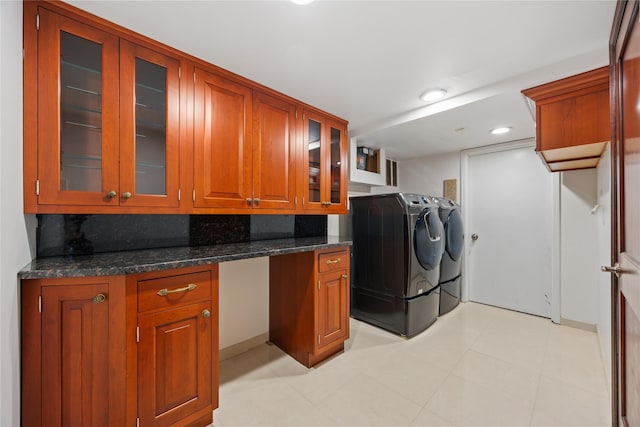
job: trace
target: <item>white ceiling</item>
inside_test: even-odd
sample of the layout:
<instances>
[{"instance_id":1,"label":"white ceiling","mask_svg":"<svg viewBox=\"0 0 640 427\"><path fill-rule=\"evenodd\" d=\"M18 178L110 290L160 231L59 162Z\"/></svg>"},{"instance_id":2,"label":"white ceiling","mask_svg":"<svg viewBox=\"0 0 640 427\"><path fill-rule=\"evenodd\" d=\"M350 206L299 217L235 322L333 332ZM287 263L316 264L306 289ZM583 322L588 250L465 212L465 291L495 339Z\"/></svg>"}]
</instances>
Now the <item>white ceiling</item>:
<instances>
[{"instance_id":1,"label":"white ceiling","mask_svg":"<svg viewBox=\"0 0 640 427\"><path fill-rule=\"evenodd\" d=\"M359 144L385 148L390 157L400 160L534 136L534 122L520 91L526 88L608 64L609 34L616 2L612 0L584 1L342 1L320 0L304 7L285 1L86 1L73 0L72 4L341 117L350 121L350 136L357 138ZM428 106L418 99L420 93L433 86L448 90L447 98ZM491 136L488 131L498 125L510 126L514 131L502 136Z\"/></svg>"}]
</instances>

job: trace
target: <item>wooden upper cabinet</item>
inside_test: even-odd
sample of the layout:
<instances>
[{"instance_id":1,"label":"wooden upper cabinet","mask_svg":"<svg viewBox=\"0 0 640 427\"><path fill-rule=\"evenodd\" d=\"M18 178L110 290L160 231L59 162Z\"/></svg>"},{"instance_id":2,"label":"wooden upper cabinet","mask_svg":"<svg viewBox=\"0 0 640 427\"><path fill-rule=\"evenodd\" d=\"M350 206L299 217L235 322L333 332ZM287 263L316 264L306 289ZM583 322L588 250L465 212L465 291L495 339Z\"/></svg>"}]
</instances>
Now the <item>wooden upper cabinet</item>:
<instances>
[{"instance_id":1,"label":"wooden upper cabinet","mask_svg":"<svg viewBox=\"0 0 640 427\"><path fill-rule=\"evenodd\" d=\"M521 92L535 103L536 125L536 149L551 172L557 171L595 167L606 145L611 139L609 81L609 66L594 70L528 89Z\"/></svg>"},{"instance_id":2,"label":"wooden upper cabinet","mask_svg":"<svg viewBox=\"0 0 640 427\"><path fill-rule=\"evenodd\" d=\"M127 208L159 207L178 208L180 119L179 90L179 61L43 7L25 6L25 15L33 8L39 19L39 29L27 28L24 32L34 32L33 37L25 37L25 76L34 65L37 71L37 81L25 80L25 111L33 111L31 104L36 100L35 112L38 122L25 121L25 204L27 212L51 213L106 212L127 212ZM37 62L26 59L37 51ZM26 128L34 125L38 128L35 133Z\"/></svg>"},{"instance_id":3,"label":"wooden upper cabinet","mask_svg":"<svg viewBox=\"0 0 640 427\"><path fill-rule=\"evenodd\" d=\"M253 97L253 196L253 206L266 209L295 209L296 185L296 138L297 134L296 115L296 106L290 102L254 90Z\"/></svg>"},{"instance_id":4,"label":"wooden upper cabinet","mask_svg":"<svg viewBox=\"0 0 640 427\"><path fill-rule=\"evenodd\" d=\"M260 85L59 1L24 2L24 210L28 213L204 213L326 214L347 212L347 122Z\"/></svg>"},{"instance_id":5,"label":"wooden upper cabinet","mask_svg":"<svg viewBox=\"0 0 640 427\"><path fill-rule=\"evenodd\" d=\"M127 206L178 207L179 175L180 89L179 74L180 64L178 60L121 39L120 48L120 204Z\"/></svg>"},{"instance_id":6,"label":"wooden upper cabinet","mask_svg":"<svg viewBox=\"0 0 640 427\"><path fill-rule=\"evenodd\" d=\"M224 208L239 209L251 207L252 187L251 164L252 160L251 141L252 107L252 94L250 88L210 72L196 68L195 73L194 142L194 187L195 193L194 208Z\"/></svg>"},{"instance_id":7,"label":"wooden upper cabinet","mask_svg":"<svg viewBox=\"0 0 640 427\"><path fill-rule=\"evenodd\" d=\"M300 174L301 178L300 185L302 196L303 210L318 213L346 213L347 209L346 199L347 195L347 138L346 123L331 118L321 113L306 109L303 114L303 126L302 161L304 173Z\"/></svg>"},{"instance_id":8,"label":"wooden upper cabinet","mask_svg":"<svg viewBox=\"0 0 640 427\"><path fill-rule=\"evenodd\" d=\"M108 197L109 191L118 192L118 178L119 151L118 136L118 41L117 37L44 9L39 8L39 30L37 34L38 74L37 103L37 184L30 188L26 182L27 197L33 197L34 191L38 194L37 201L38 205L118 205L118 197Z\"/></svg>"},{"instance_id":9,"label":"wooden upper cabinet","mask_svg":"<svg viewBox=\"0 0 640 427\"><path fill-rule=\"evenodd\" d=\"M214 208L234 210L273 210L284 209L292 211L295 207L296 133L295 105L281 98L266 94L212 72L206 71L196 67L195 73L194 186L195 191L194 208Z\"/></svg>"}]
</instances>

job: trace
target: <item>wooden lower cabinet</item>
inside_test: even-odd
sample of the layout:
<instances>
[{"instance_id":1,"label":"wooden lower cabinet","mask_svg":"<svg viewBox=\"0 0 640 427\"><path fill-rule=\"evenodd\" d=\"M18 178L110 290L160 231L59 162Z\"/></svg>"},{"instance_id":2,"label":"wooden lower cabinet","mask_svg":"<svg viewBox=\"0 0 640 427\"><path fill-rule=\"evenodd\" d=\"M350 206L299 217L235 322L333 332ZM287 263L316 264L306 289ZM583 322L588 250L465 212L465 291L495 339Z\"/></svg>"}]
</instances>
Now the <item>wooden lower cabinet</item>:
<instances>
[{"instance_id":1,"label":"wooden lower cabinet","mask_svg":"<svg viewBox=\"0 0 640 427\"><path fill-rule=\"evenodd\" d=\"M206 426L212 423L212 412L218 405L218 265L211 265L126 276L22 280L22 425L29 426L150 426Z\"/></svg>"},{"instance_id":2,"label":"wooden lower cabinet","mask_svg":"<svg viewBox=\"0 0 640 427\"><path fill-rule=\"evenodd\" d=\"M270 257L270 300L269 304L270 330L270 340L305 366L310 367L343 350L345 342L349 336L349 289L350 249L339 248L276 256Z\"/></svg>"},{"instance_id":3,"label":"wooden lower cabinet","mask_svg":"<svg viewBox=\"0 0 640 427\"><path fill-rule=\"evenodd\" d=\"M22 328L21 352L22 362L22 426L206 426L213 423L213 412L218 406L219 361L218 352L218 264L119 276L36 279L21 280ZM349 290L350 250L343 247L270 257L270 340L303 364L310 367L343 350L345 341L349 336Z\"/></svg>"},{"instance_id":4,"label":"wooden lower cabinet","mask_svg":"<svg viewBox=\"0 0 640 427\"><path fill-rule=\"evenodd\" d=\"M218 405L218 309L217 265L210 267L201 267L136 275L127 279L128 292L137 293L137 413L140 426L183 426L190 425L205 426L213 423L212 412Z\"/></svg>"},{"instance_id":5,"label":"wooden lower cabinet","mask_svg":"<svg viewBox=\"0 0 640 427\"><path fill-rule=\"evenodd\" d=\"M120 276L31 280L22 280L22 426L104 426L125 425L126 344L125 339L125 294L124 277Z\"/></svg>"}]
</instances>

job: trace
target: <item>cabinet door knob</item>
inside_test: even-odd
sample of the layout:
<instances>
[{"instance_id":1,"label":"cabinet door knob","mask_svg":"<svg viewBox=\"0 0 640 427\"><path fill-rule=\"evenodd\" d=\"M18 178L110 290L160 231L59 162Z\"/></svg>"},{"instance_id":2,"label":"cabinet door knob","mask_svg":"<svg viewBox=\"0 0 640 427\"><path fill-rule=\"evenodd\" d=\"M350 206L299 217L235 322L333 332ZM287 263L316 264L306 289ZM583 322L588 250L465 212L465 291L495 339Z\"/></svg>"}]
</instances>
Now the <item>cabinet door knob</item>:
<instances>
[{"instance_id":1,"label":"cabinet door knob","mask_svg":"<svg viewBox=\"0 0 640 427\"><path fill-rule=\"evenodd\" d=\"M253 199L251 198L246 198L246 203L249 205L251 205L253 201Z\"/></svg>"},{"instance_id":2,"label":"cabinet door knob","mask_svg":"<svg viewBox=\"0 0 640 427\"><path fill-rule=\"evenodd\" d=\"M132 197L132 193L130 192L125 192L122 194L122 198L127 199Z\"/></svg>"},{"instance_id":3,"label":"cabinet door knob","mask_svg":"<svg viewBox=\"0 0 640 427\"><path fill-rule=\"evenodd\" d=\"M208 310L206 309L202 311L202 314L203 318L209 318L211 316L211 312Z\"/></svg>"},{"instance_id":4,"label":"cabinet door knob","mask_svg":"<svg viewBox=\"0 0 640 427\"><path fill-rule=\"evenodd\" d=\"M343 273L342 278L346 280L348 277L348 275L344 274Z\"/></svg>"},{"instance_id":5,"label":"cabinet door knob","mask_svg":"<svg viewBox=\"0 0 640 427\"><path fill-rule=\"evenodd\" d=\"M105 301L106 300L106 296L103 294L99 294L92 298L92 302L95 304L99 304Z\"/></svg>"},{"instance_id":6,"label":"cabinet door knob","mask_svg":"<svg viewBox=\"0 0 640 427\"><path fill-rule=\"evenodd\" d=\"M107 192L106 197L110 199L116 197L117 193L115 190L111 190Z\"/></svg>"},{"instance_id":7,"label":"cabinet door knob","mask_svg":"<svg viewBox=\"0 0 640 427\"><path fill-rule=\"evenodd\" d=\"M260 201L260 198L255 198L254 201L254 205L257 205L255 206L259 205Z\"/></svg>"}]
</instances>

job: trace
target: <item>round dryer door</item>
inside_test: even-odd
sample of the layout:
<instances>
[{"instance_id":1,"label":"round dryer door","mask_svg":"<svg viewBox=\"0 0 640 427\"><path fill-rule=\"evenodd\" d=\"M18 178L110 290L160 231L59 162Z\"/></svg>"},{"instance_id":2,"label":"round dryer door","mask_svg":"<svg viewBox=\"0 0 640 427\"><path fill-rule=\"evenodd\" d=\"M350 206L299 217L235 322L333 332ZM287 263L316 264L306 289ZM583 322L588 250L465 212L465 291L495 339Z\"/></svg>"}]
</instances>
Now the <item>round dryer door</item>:
<instances>
[{"instance_id":1,"label":"round dryer door","mask_svg":"<svg viewBox=\"0 0 640 427\"><path fill-rule=\"evenodd\" d=\"M433 270L439 267L444 249L443 226L438 216L437 208L426 208L419 215L414 228L414 250L416 257L423 268L427 270Z\"/></svg>"},{"instance_id":2,"label":"round dryer door","mask_svg":"<svg viewBox=\"0 0 640 427\"><path fill-rule=\"evenodd\" d=\"M462 218L459 209L452 209L449 214L444 226L446 239L445 240L445 249L453 261L457 261L462 256L464 244L463 225Z\"/></svg>"}]
</instances>

